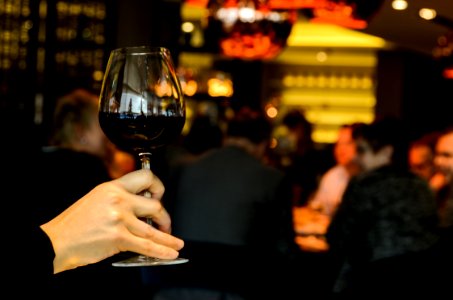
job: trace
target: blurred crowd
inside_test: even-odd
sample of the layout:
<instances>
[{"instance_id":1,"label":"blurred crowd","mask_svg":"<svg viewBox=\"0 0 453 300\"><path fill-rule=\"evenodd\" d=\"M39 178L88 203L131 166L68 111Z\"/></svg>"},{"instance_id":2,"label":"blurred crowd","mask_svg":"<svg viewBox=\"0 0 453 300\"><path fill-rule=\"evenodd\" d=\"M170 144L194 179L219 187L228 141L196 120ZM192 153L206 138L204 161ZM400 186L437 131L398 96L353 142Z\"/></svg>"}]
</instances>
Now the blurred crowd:
<instances>
[{"instance_id":1,"label":"blurred crowd","mask_svg":"<svg viewBox=\"0 0 453 300\"><path fill-rule=\"evenodd\" d=\"M272 297L279 299L301 299L302 295L324 299L334 299L423 293L448 282L451 276L440 276L444 272L451 273L453 210L453 128L442 128L437 131L414 134L401 119L390 117L378 118L370 124L358 123L343 124L338 130L336 143L320 145L312 140L313 127L300 109L289 110L278 120L271 120L261 110L243 107L234 112L196 111L187 122L188 130L183 133L180 139L156 152L153 157L152 168L164 183L166 191L162 200L172 219L172 233L185 241L181 256L189 258L189 264L149 268L116 269L109 264L116 256L97 264L57 275L54 284L61 289L83 285L109 288L114 283L145 291L155 299L254 299ZM37 199L41 199L33 216L41 223L61 212L99 183L120 177L138 168L132 154L120 151L105 136L97 120L97 96L85 90L75 90L57 100L51 133L37 156Z\"/></svg>"}]
</instances>

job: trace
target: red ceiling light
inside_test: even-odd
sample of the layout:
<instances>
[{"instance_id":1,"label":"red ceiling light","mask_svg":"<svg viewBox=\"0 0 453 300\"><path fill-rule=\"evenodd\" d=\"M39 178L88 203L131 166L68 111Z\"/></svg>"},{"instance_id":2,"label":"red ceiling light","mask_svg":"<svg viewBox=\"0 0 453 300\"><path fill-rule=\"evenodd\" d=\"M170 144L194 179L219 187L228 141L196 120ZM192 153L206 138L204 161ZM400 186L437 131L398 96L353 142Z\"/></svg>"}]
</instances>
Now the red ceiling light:
<instances>
[{"instance_id":1,"label":"red ceiling light","mask_svg":"<svg viewBox=\"0 0 453 300\"><path fill-rule=\"evenodd\" d=\"M353 29L364 29L367 27L370 20L379 10L382 6L385 0L327 0L323 6L313 8L310 22L317 23L329 23Z\"/></svg>"},{"instance_id":2,"label":"red ceiling light","mask_svg":"<svg viewBox=\"0 0 453 300\"><path fill-rule=\"evenodd\" d=\"M452 66L446 67L443 72L443 77L447 79L453 79L453 64Z\"/></svg>"},{"instance_id":3,"label":"red ceiling light","mask_svg":"<svg viewBox=\"0 0 453 300\"><path fill-rule=\"evenodd\" d=\"M365 20L361 19L357 19L353 16L354 10L353 6L343 3L339 3L329 2L326 6L313 9L313 13L314 17L310 19L310 22L315 23L327 23L334 24L349 28L358 29L362 29L366 28L367 24Z\"/></svg>"},{"instance_id":4,"label":"red ceiling light","mask_svg":"<svg viewBox=\"0 0 453 300\"><path fill-rule=\"evenodd\" d=\"M209 1L207 8L209 12L208 25L211 29L211 35L219 38L219 46L222 54L229 57L254 60L257 59L271 59L278 55L285 46L293 24L297 18L297 12L294 10L273 10L265 1L251 0L235 0L215 1Z\"/></svg>"}]
</instances>

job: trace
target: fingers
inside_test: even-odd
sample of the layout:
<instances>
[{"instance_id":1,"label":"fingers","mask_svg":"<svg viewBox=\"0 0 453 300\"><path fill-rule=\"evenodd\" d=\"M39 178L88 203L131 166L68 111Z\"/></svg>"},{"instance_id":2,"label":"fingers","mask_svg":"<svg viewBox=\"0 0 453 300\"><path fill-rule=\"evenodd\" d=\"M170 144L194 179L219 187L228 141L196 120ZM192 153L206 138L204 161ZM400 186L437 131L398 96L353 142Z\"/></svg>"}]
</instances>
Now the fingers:
<instances>
[{"instance_id":1,"label":"fingers","mask_svg":"<svg viewBox=\"0 0 453 300\"><path fill-rule=\"evenodd\" d=\"M127 239L123 241L124 243L124 247L123 252L125 248L126 249L133 252L152 257L163 259L174 259L178 257L180 253L176 249L160 244L154 242L154 241L150 240L137 238L138 237L131 238L131 236L127 236Z\"/></svg>"},{"instance_id":2,"label":"fingers","mask_svg":"<svg viewBox=\"0 0 453 300\"><path fill-rule=\"evenodd\" d=\"M127 174L113 181L123 185L121 186L131 193L136 194L146 190L150 192L152 196L152 198L161 199L164 193L165 189L163 184L160 179L156 176L149 170L140 169Z\"/></svg>"},{"instance_id":3,"label":"fingers","mask_svg":"<svg viewBox=\"0 0 453 300\"><path fill-rule=\"evenodd\" d=\"M163 259L173 259L179 256L179 250L183 248L184 242L180 239L157 229L138 219L130 215L129 218L124 220L126 224L127 230L129 233L122 235L120 243L120 250L123 251L127 250L149 256L151 256Z\"/></svg>"},{"instance_id":4,"label":"fingers","mask_svg":"<svg viewBox=\"0 0 453 300\"><path fill-rule=\"evenodd\" d=\"M168 213L159 201L163 194L165 189L160 179L148 170L138 170L127 174L114 181L122 186L127 191L133 194L127 194L129 208L128 213L123 215L124 225L131 234L122 235L121 240L122 248L126 250L136 252L145 255L152 256L164 259L171 259L175 258L179 255L178 251L184 247L184 241L169 234L171 230L171 220ZM158 229L137 218L138 217L146 217L151 218L152 222L158 226ZM144 196L135 195L145 190L149 191L153 195L151 199Z\"/></svg>"},{"instance_id":5,"label":"fingers","mask_svg":"<svg viewBox=\"0 0 453 300\"><path fill-rule=\"evenodd\" d=\"M145 222L133 217L127 225L128 229L132 234L140 239L147 241L151 241L156 244L159 244L171 248L175 250L179 250L183 248L184 244L183 240L180 239L152 226L151 226Z\"/></svg>"},{"instance_id":6,"label":"fingers","mask_svg":"<svg viewBox=\"0 0 453 300\"><path fill-rule=\"evenodd\" d=\"M162 231L169 233L171 232L171 220L170 216L159 200L146 198L147 197L136 195L138 196L131 197L132 203L132 207L134 215L138 217L146 218L150 218L154 224L157 224L158 228ZM150 226L146 222L145 225Z\"/></svg>"},{"instance_id":7,"label":"fingers","mask_svg":"<svg viewBox=\"0 0 453 300\"><path fill-rule=\"evenodd\" d=\"M170 234L171 228L171 223L170 216L157 199L161 199L165 189L160 179L148 170L139 170L130 173L116 180L125 189L135 195L144 190L150 191L152 199L145 199L139 196L133 197L134 204L132 205L134 214L140 217L147 217L152 219L152 221L158 224L159 229Z\"/></svg>"}]
</instances>

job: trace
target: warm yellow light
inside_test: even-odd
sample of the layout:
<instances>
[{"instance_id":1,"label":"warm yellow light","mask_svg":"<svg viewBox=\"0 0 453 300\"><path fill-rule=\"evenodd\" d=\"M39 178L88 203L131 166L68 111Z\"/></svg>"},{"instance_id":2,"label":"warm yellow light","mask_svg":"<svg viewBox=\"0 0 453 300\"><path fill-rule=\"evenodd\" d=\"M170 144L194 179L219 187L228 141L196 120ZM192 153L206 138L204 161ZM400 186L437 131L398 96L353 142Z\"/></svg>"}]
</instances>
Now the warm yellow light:
<instances>
[{"instance_id":1,"label":"warm yellow light","mask_svg":"<svg viewBox=\"0 0 453 300\"><path fill-rule=\"evenodd\" d=\"M287 87L291 87L295 85L296 80L294 76L290 74L286 75L285 75L283 79L283 85Z\"/></svg>"},{"instance_id":2,"label":"warm yellow light","mask_svg":"<svg viewBox=\"0 0 453 300\"><path fill-rule=\"evenodd\" d=\"M373 87L373 79L368 75L356 75L354 74L350 76L343 75L339 76L332 74L328 75L328 74L321 73L316 75L311 74L294 76L289 74L284 76L282 80L282 85L288 88L299 87L321 88L336 89L340 88L343 89L349 89L356 90L361 89L368 90Z\"/></svg>"},{"instance_id":3,"label":"warm yellow light","mask_svg":"<svg viewBox=\"0 0 453 300\"><path fill-rule=\"evenodd\" d=\"M306 116L309 121L316 124L322 124L326 125L329 124L333 125L348 124L356 122L360 122L369 123L374 119L374 111L353 111L351 110L347 111L333 110L331 111L320 108L321 109L311 109L306 111Z\"/></svg>"},{"instance_id":4,"label":"warm yellow light","mask_svg":"<svg viewBox=\"0 0 453 300\"><path fill-rule=\"evenodd\" d=\"M315 128L312 133L312 138L314 142L319 143L335 143L337 139L338 133L338 129L337 127L333 129L319 129Z\"/></svg>"},{"instance_id":5,"label":"warm yellow light","mask_svg":"<svg viewBox=\"0 0 453 300\"><path fill-rule=\"evenodd\" d=\"M318 53L327 49L321 46L309 48L309 47L298 47L286 47L282 52L275 60L275 62L279 63L295 65L314 66L320 66L324 67L329 66L361 67L368 67L373 68L377 63L377 59L375 53L377 49L368 49L362 48L359 50L352 50L348 48L329 48L327 53L328 57L325 61L320 61L318 58Z\"/></svg>"},{"instance_id":6,"label":"warm yellow light","mask_svg":"<svg viewBox=\"0 0 453 300\"><path fill-rule=\"evenodd\" d=\"M189 97L194 95L197 92L198 86L197 82L194 80L189 80L187 83L186 82L182 88L184 92L185 95L189 96ZM181 84L183 85L182 82Z\"/></svg>"},{"instance_id":7,"label":"warm yellow light","mask_svg":"<svg viewBox=\"0 0 453 300\"><path fill-rule=\"evenodd\" d=\"M159 97L163 97L167 96L168 97L172 96L172 93L173 87L165 81L160 81L162 82L157 83L154 87L155 94Z\"/></svg>"},{"instance_id":8,"label":"warm yellow light","mask_svg":"<svg viewBox=\"0 0 453 300\"><path fill-rule=\"evenodd\" d=\"M92 76L95 81L102 81L104 74L104 72L99 70L97 70L93 72Z\"/></svg>"},{"instance_id":9,"label":"warm yellow light","mask_svg":"<svg viewBox=\"0 0 453 300\"><path fill-rule=\"evenodd\" d=\"M191 22L184 22L181 26L181 30L186 33L188 33L193 32L195 27L193 23Z\"/></svg>"},{"instance_id":10,"label":"warm yellow light","mask_svg":"<svg viewBox=\"0 0 453 300\"><path fill-rule=\"evenodd\" d=\"M437 14L435 10L433 9L423 8L419 10L419 16L424 19L427 20L431 20L435 18Z\"/></svg>"},{"instance_id":11,"label":"warm yellow light","mask_svg":"<svg viewBox=\"0 0 453 300\"><path fill-rule=\"evenodd\" d=\"M320 62L324 62L326 61L328 56L326 52L325 51L321 51L316 54L316 59Z\"/></svg>"},{"instance_id":12,"label":"warm yellow light","mask_svg":"<svg viewBox=\"0 0 453 300\"><path fill-rule=\"evenodd\" d=\"M319 143L334 143L337 137L337 133L340 126L344 124L350 124L356 122L372 123L374 117L374 111L370 110L370 111L355 112L349 111L327 111L311 110L306 112L307 119L314 124L312 135L314 142Z\"/></svg>"},{"instance_id":13,"label":"warm yellow light","mask_svg":"<svg viewBox=\"0 0 453 300\"><path fill-rule=\"evenodd\" d=\"M207 16L207 11L205 7L204 6L192 5L186 3L186 1L183 1L181 8L181 16L183 20L200 20Z\"/></svg>"},{"instance_id":14,"label":"warm yellow light","mask_svg":"<svg viewBox=\"0 0 453 300\"><path fill-rule=\"evenodd\" d=\"M213 97L218 97L222 96L227 97L231 97L233 93L233 85L231 80L225 79L227 80L223 80L216 78L212 78L208 80L208 94Z\"/></svg>"},{"instance_id":15,"label":"warm yellow light","mask_svg":"<svg viewBox=\"0 0 453 300\"><path fill-rule=\"evenodd\" d=\"M340 47L363 48L382 48L386 47L386 42L384 39L339 26L328 24L313 24L306 21L299 21L294 24L290 35L287 41L287 46L300 47Z\"/></svg>"},{"instance_id":16,"label":"warm yellow light","mask_svg":"<svg viewBox=\"0 0 453 300\"><path fill-rule=\"evenodd\" d=\"M408 5L408 2L405 0L393 0L391 4L393 9L398 10L403 10L407 9Z\"/></svg>"},{"instance_id":17,"label":"warm yellow light","mask_svg":"<svg viewBox=\"0 0 453 300\"><path fill-rule=\"evenodd\" d=\"M278 113L278 109L275 106L271 105L267 105L265 111L266 109L266 114L269 118L273 119L277 117Z\"/></svg>"},{"instance_id":18,"label":"warm yellow light","mask_svg":"<svg viewBox=\"0 0 453 300\"><path fill-rule=\"evenodd\" d=\"M179 56L179 61L180 65L186 67L186 68L190 68L192 67L196 69L206 68L210 69L212 65L214 60L212 55L208 55L204 54L187 52L182 52Z\"/></svg>"}]
</instances>

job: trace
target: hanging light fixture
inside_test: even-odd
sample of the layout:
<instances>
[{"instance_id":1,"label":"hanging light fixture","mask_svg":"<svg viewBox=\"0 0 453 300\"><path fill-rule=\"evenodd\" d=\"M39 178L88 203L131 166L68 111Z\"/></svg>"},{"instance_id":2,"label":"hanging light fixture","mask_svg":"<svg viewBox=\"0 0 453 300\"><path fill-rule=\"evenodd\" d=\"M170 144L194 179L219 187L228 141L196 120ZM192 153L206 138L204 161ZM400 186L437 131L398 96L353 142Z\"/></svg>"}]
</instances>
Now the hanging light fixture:
<instances>
[{"instance_id":1,"label":"hanging light fixture","mask_svg":"<svg viewBox=\"0 0 453 300\"><path fill-rule=\"evenodd\" d=\"M235 58L246 59L269 59L278 55L285 46L293 24L297 19L297 12L294 10L279 10L271 9L266 1L250 0L228 0L222 1L210 0L207 6L209 14L208 17L208 25L211 38L217 38L220 52L226 56Z\"/></svg>"},{"instance_id":2,"label":"hanging light fixture","mask_svg":"<svg viewBox=\"0 0 453 300\"><path fill-rule=\"evenodd\" d=\"M307 15L309 21L315 23L328 23L355 29L364 29L371 18L383 4L384 0L186 0L187 4L206 7L208 11L208 27L205 31L206 36L205 40L215 40L219 51L226 56L243 59L270 59L276 57L286 45L287 39L291 32L292 26L296 21L298 12L301 11Z\"/></svg>"}]
</instances>

